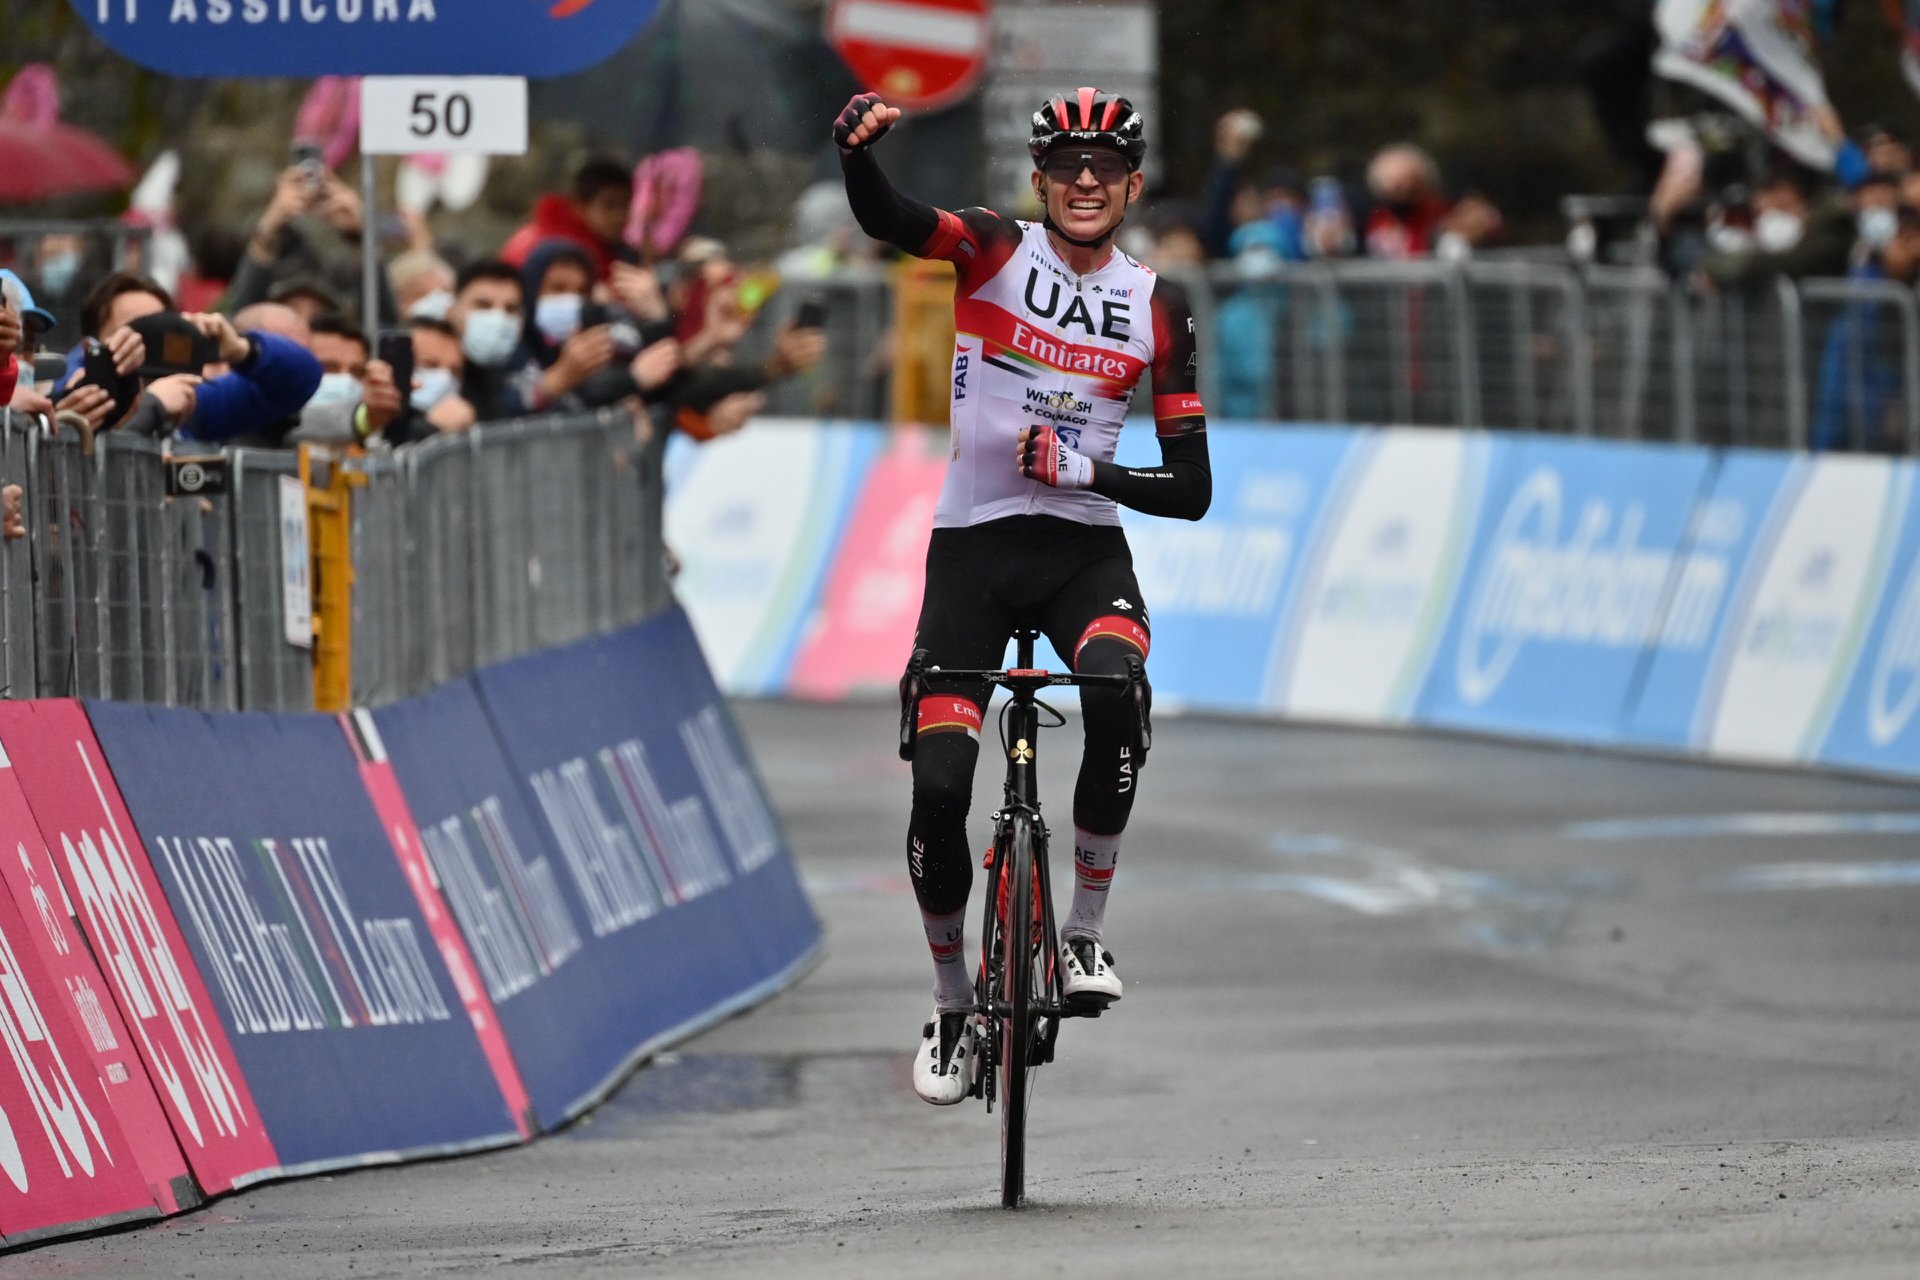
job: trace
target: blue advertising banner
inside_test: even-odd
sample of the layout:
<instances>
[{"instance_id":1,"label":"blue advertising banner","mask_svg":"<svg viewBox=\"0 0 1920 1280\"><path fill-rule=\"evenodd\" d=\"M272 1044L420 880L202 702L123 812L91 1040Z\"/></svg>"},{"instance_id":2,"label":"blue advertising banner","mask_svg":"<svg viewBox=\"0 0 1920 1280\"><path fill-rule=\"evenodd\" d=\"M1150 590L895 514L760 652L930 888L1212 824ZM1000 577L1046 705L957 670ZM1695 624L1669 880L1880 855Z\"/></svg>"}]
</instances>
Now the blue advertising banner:
<instances>
[{"instance_id":1,"label":"blue advertising banner","mask_svg":"<svg viewBox=\"0 0 1920 1280\"><path fill-rule=\"evenodd\" d=\"M517 1142L516 1127L363 785L347 742L331 716L225 715L93 701L87 711L159 879L209 989L283 1171L292 1173Z\"/></svg>"},{"instance_id":2,"label":"blue advertising banner","mask_svg":"<svg viewBox=\"0 0 1920 1280\"><path fill-rule=\"evenodd\" d=\"M172 76L475 75L553 76L575 71L602 61L635 37L652 17L659 0L72 0L72 7L90 29L119 54L143 66Z\"/></svg>"},{"instance_id":3,"label":"blue advertising banner","mask_svg":"<svg viewBox=\"0 0 1920 1280\"><path fill-rule=\"evenodd\" d=\"M1215 482L1212 507L1201 522L1172 521L1123 510L1122 516L1143 598L1150 613L1153 643L1150 668L1156 699L1168 706L1244 711L1258 706L1263 678L1300 582L1301 571L1341 467L1355 447L1356 434L1347 429L1242 424L1209 425L1209 449Z\"/></svg>"},{"instance_id":4,"label":"blue advertising banner","mask_svg":"<svg viewBox=\"0 0 1920 1280\"><path fill-rule=\"evenodd\" d=\"M776 822L684 613L677 609L634 627L561 649L526 656L485 669L474 676L492 724L550 847L557 849L570 897L580 905L583 945L614 977L596 1013L624 1042L627 1058L692 1031L777 990L810 963L821 936Z\"/></svg>"},{"instance_id":5,"label":"blue advertising banner","mask_svg":"<svg viewBox=\"0 0 1920 1280\"><path fill-rule=\"evenodd\" d=\"M1900 459L1888 465L1906 477L1907 504L1899 516L1899 533L1885 587L1832 726L1817 756L1823 763L1920 775L1920 725L1915 724L1920 705L1920 492L1913 482L1914 464Z\"/></svg>"},{"instance_id":6,"label":"blue advertising banner","mask_svg":"<svg viewBox=\"0 0 1920 1280\"><path fill-rule=\"evenodd\" d=\"M553 1128L585 1108L626 1060L637 1039L609 1013L618 979L592 947L586 907L547 836L524 800L521 782L508 764L472 680L460 680L372 713L390 763L406 795L442 895L459 925L542 1128Z\"/></svg>"},{"instance_id":7,"label":"blue advertising banner","mask_svg":"<svg viewBox=\"0 0 1920 1280\"><path fill-rule=\"evenodd\" d=\"M1647 651L1661 636L1670 601L1691 607L1678 556L1711 473L1713 456L1704 448L1519 436L1499 447L1510 456L1493 470L1462 585L1416 717L1426 723L1490 732L1540 735L1587 743L1615 743L1622 737L1631 694Z\"/></svg>"},{"instance_id":8,"label":"blue advertising banner","mask_svg":"<svg viewBox=\"0 0 1920 1280\"><path fill-rule=\"evenodd\" d=\"M1703 497L1692 514L1680 554L1674 597L1666 609L1660 635L1646 655L1633 692L1624 741L1676 751L1689 749L1693 725L1722 635L1735 611L1737 593L1751 558L1769 539L1770 522L1794 471L1794 455L1740 450L1715 450L1713 472Z\"/></svg>"}]
</instances>

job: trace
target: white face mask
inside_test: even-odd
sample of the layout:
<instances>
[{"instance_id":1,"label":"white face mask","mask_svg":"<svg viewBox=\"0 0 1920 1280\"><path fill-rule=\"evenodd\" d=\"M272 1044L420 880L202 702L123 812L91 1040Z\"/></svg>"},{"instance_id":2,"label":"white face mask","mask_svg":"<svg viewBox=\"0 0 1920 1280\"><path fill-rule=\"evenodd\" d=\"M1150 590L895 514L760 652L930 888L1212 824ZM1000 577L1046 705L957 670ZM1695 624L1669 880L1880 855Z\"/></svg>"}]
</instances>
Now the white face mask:
<instances>
[{"instance_id":1,"label":"white face mask","mask_svg":"<svg viewBox=\"0 0 1920 1280\"><path fill-rule=\"evenodd\" d=\"M522 328L520 318L502 309L473 310L466 315L462 335L462 349L469 360L480 366L496 367L506 362L519 344Z\"/></svg>"},{"instance_id":2,"label":"white face mask","mask_svg":"<svg viewBox=\"0 0 1920 1280\"><path fill-rule=\"evenodd\" d=\"M351 373L342 372L330 373L324 374L309 403L319 405L356 401L361 397L361 382Z\"/></svg>"},{"instance_id":3,"label":"white face mask","mask_svg":"<svg viewBox=\"0 0 1920 1280\"><path fill-rule=\"evenodd\" d=\"M539 297L535 310L535 326L550 344L559 345L579 331L584 300L581 294L553 294Z\"/></svg>"},{"instance_id":4,"label":"white face mask","mask_svg":"<svg viewBox=\"0 0 1920 1280\"><path fill-rule=\"evenodd\" d=\"M446 290L436 290L425 295L414 302L408 310L408 318L427 318L439 320L445 319L455 301L454 294Z\"/></svg>"},{"instance_id":5,"label":"white face mask","mask_svg":"<svg viewBox=\"0 0 1920 1280\"><path fill-rule=\"evenodd\" d=\"M1893 240L1898 228L1898 213L1892 208L1876 207L1861 211L1858 218L1858 230L1860 238L1868 247L1875 249L1883 248Z\"/></svg>"},{"instance_id":6,"label":"white face mask","mask_svg":"<svg viewBox=\"0 0 1920 1280\"><path fill-rule=\"evenodd\" d=\"M1754 224L1755 242L1762 251L1777 253L1790 248L1799 242L1803 231L1803 221L1797 216L1781 210L1767 210L1759 215Z\"/></svg>"},{"instance_id":7,"label":"white face mask","mask_svg":"<svg viewBox=\"0 0 1920 1280\"><path fill-rule=\"evenodd\" d=\"M422 413L428 412L455 391L456 383L453 370L445 368L424 368L416 370L410 398L411 407Z\"/></svg>"}]
</instances>

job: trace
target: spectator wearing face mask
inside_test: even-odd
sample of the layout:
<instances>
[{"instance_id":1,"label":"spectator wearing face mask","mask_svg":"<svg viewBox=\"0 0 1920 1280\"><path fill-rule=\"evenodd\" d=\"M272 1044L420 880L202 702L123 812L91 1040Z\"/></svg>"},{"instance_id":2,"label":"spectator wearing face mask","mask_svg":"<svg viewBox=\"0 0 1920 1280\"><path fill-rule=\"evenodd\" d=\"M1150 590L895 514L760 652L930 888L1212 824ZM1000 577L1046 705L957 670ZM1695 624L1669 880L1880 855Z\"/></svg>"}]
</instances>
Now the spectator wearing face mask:
<instances>
[{"instance_id":1,"label":"spectator wearing face mask","mask_svg":"<svg viewBox=\"0 0 1920 1280\"><path fill-rule=\"evenodd\" d=\"M453 305L456 276L451 266L429 249L412 249L395 257L387 266L387 277L399 315L409 319L422 317L445 320Z\"/></svg>"},{"instance_id":2,"label":"spectator wearing face mask","mask_svg":"<svg viewBox=\"0 0 1920 1280\"><path fill-rule=\"evenodd\" d=\"M1810 431L1810 447L1822 450L1863 449L1898 453L1904 448L1905 426L1900 412L1904 374L1901 366L1899 338L1885 300L1865 298L1846 304L1828 330L1820 362L1814 419ZM1889 281L1910 289L1920 277L1920 214L1900 207L1897 186L1889 175L1871 175L1855 192L1859 241L1849 278L1861 281Z\"/></svg>"},{"instance_id":3,"label":"spectator wearing face mask","mask_svg":"<svg viewBox=\"0 0 1920 1280\"><path fill-rule=\"evenodd\" d=\"M498 255L512 266L526 268L536 250L557 239L577 247L588 255L591 274L589 285L608 279L615 261L638 262L638 255L623 240L634 190L631 171L617 160L603 157L588 160L575 174L568 195L544 194L537 200L531 220L511 236Z\"/></svg>"},{"instance_id":4,"label":"spectator wearing face mask","mask_svg":"<svg viewBox=\"0 0 1920 1280\"><path fill-rule=\"evenodd\" d=\"M460 391L482 422L517 417L526 411L515 378L531 359L525 344L525 287L519 272L501 259L482 259L469 264L457 276L454 301L446 319L458 334L464 366Z\"/></svg>"},{"instance_id":5,"label":"spectator wearing face mask","mask_svg":"<svg viewBox=\"0 0 1920 1280\"><path fill-rule=\"evenodd\" d=\"M306 330L306 344L325 371L319 385L284 438L284 443L364 444L378 437L397 444L403 422L402 399L391 365L372 358L371 343L362 331L339 315L320 316L308 324L290 309L265 303L260 310L275 313L261 316L261 322L288 324L287 336L297 341L298 328Z\"/></svg>"},{"instance_id":6,"label":"spectator wearing face mask","mask_svg":"<svg viewBox=\"0 0 1920 1280\"><path fill-rule=\"evenodd\" d=\"M408 323L413 343L414 373L410 402L418 418L429 430L422 434L463 431L475 425L478 419L475 407L460 394L465 368L462 340L447 321L425 317L416 317Z\"/></svg>"},{"instance_id":7,"label":"spectator wearing face mask","mask_svg":"<svg viewBox=\"0 0 1920 1280\"><path fill-rule=\"evenodd\" d=\"M597 275L594 260L586 250L568 240L550 240L531 250L521 271L525 292L532 304L522 336L531 358L520 377L523 404L533 413L569 407L568 398L592 376L613 364L617 352L607 324L585 326L586 307Z\"/></svg>"},{"instance_id":8,"label":"spectator wearing face mask","mask_svg":"<svg viewBox=\"0 0 1920 1280\"><path fill-rule=\"evenodd\" d=\"M1841 275L1847 271L1858 231L1855 208L1845 194L1833 190L1816 199L1812 194L1814 177L1790 163L1783 163L1765 179L1752 196L1752 248L1718 252L1704 259L1701 270L1707 282L1726 291L1762 287L1778 276L1793 278Z\"/></svg>"}]
</instances>

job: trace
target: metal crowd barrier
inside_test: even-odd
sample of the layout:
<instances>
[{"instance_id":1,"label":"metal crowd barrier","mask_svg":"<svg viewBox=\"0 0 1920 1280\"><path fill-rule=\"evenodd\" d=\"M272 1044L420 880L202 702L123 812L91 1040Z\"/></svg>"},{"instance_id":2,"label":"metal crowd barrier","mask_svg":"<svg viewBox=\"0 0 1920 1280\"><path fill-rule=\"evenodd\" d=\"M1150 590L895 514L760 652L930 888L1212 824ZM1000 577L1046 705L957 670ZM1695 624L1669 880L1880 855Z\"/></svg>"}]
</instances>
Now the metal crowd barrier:
<instances>
[{"instance_id":1,"label":"metal crowd barrier","mask_svg":"<svg viewBox=\"0 0 1920 1280\"><path fill-rule=\"evenodd\" d=\"M1675 283L1653 270L1497 261L1465 264L1342 262L1277 265L1251 273L1231 264L1181 276L1200 316L1202 392L1211 412L1224 418L1469 426L1765 446L1920 451L1920 321L1913 289L1881 281L1778 279L1756 289L1722 292Z\"/></svg>"},{"instance_id":2,"label":"metal crowd barrier","mask_svg":"<svg viewBox=\"0 0 1920 1280\"><path fill-rule=\"evenodd\" d=\"M1248 267L1234 262L1166 273L1186 287L1198 320L1203 398L1216 418L1459 426L1765 446L1920 451L1920 294L1894 283L1848 279L1782 280L1735 293L1677 284L1653 268L1587 267L1515 259L1397 263L1351 259ZM894 306L887 276L865 272L783 286L742 352L758 359L773 328L807 297L825 299L830 329L829 361L816 375L772 388L770 411L794 415L884 418Z\"/></svg>"},{"instance_id":3,"label":"metal crowd barrier","mask_svg":"<svg viewBox=\"0 0 1920 1280\"><path fill-rule=\"evenodd\" d=\"M81 696L218 709L311 709L316 699L314 650L295 635L303 609L316 623L311 643L348 658L352 701L369 706L422 691L487 663L612 629L659 611L669 599L661 538L661 445L622 411L491 425L390 453L336 460L284 451L239 449L187 456L195 446L83 430L0 409L0 697ZM337 508L348 530L337 557L308 521ZM316 610L322 597L349 602L337 622Z\"/></svg>"}]
</instances>

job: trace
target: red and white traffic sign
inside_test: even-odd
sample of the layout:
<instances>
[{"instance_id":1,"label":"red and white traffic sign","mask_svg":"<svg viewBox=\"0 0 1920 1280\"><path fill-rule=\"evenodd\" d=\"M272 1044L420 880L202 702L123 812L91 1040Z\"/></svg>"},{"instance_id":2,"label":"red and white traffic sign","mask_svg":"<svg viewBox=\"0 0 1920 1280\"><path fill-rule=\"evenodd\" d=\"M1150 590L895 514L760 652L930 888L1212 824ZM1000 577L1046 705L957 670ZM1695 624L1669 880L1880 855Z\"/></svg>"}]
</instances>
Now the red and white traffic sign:
<instances>
[{"instance_id":1,"label":"red and white traffic sign","mask_svg":"<svg viewBox=\"0 0 1920 1280\"><path fill-rule=\"evenodd\" d=\"M832 0L827 13L828 38L864 86L882 95L890 105L925 110L948 106L971 91L985 68L991 47L990 0Z\"/></svg>"}]
</instances>

